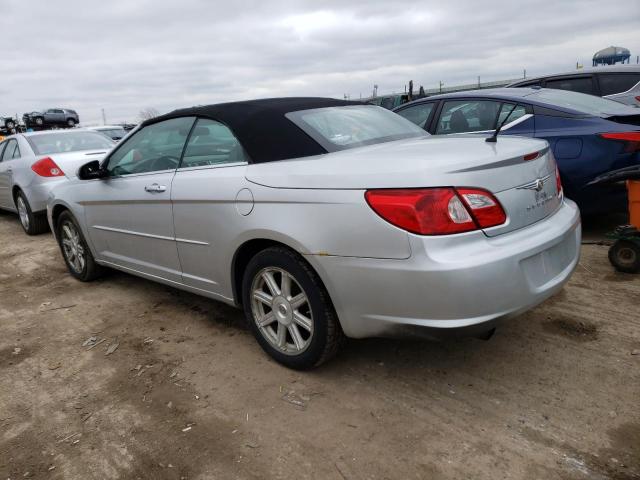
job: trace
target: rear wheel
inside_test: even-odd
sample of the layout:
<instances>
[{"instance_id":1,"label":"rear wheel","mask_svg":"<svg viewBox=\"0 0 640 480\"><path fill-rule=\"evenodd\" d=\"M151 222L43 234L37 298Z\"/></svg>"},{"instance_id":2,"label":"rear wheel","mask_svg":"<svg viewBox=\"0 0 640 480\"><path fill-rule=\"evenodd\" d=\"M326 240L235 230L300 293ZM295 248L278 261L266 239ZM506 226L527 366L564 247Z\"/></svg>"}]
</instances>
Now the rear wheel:
<instances>
[{"instance_id":1,"label":"rear wheel","mask_svg":"<svg viewBox=\"0 0 640 480\"><path fill-rule=\"evenodd\" d=\"M98 278L102 273L101 267L96 263L79 226L73 216L69 211L65 211L58 218L56 234L60 246L63 257L70 273L79 280L87 282Z\"/></svg>"},{"instance_id":2,"label":"rear wheel","mask_svg":"<svg viewBox=\"0 0 640 480\"><path fill-rule=\"evenodd\" d=\"M249 262L243 278L243 302L246 318L254 335L261 346L270 356L280 363L290 368L299 369L308 369L317 366L331 358L336 354L344 337L334 310L328 295L318 276L304 260L294 252L282 247L272 247L260 252Z\"/></svg>"},{"instance_id":3,"label":"rear wheel","mask_svg":"<svg viewBox=\"0 0 640 480\"><path fill-rule=\"evenodd\" d=\"M33 213L26 197L22 191L18 191L15 198L15 202L21 224L25 232L29 235L35 235L43 233L49 229L45 213Z\"/></svg>"},{"instance_id":4,"label":"rear wheel","mask_svg":"<svg viewBox=\"0 0 640 480\"><path fill-rule=\"evenodd\" d=\"M640 273L640 244L627 240L617 240L609 251L609 259L613 266L619 271L626 273Z\"/></svg>"}]
</instances>

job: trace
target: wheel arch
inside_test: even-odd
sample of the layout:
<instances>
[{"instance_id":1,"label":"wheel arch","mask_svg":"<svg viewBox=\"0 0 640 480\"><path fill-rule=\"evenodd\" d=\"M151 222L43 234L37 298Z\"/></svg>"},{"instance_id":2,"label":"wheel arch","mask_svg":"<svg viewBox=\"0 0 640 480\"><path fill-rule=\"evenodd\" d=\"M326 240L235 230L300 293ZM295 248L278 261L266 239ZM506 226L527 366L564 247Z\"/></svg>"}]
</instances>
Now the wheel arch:
<instances>
[{"instance_id":1,"label":"wheel arch","mask_svg":"<svg viewBox=\"0 0 640 480\"><path fill-rule=\"evenodd\" d=\"M333 298L328 288L324 278L323 272L318 269L310 259L308 255L284 240L264 237L248 239L236 249L231 261L231 285L234 302L237 306L242 306L242 284L244 271L252 258L261 251L271 247L283 247L296 253L316 274L329 296L329 299L333 305Z\"/></svg>"}]
</instances>

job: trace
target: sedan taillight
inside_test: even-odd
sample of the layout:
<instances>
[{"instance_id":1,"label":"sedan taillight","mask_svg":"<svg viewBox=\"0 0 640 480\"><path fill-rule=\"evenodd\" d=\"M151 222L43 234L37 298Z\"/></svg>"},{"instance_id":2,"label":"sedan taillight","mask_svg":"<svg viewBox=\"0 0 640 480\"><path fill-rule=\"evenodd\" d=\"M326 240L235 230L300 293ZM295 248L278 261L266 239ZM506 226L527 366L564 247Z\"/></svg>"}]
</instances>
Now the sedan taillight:
<instances>
[{"instance_id":1,"label":"sedan taillight","mask_svg":"<svg viewBox=\"0 0 640 480\"><path fill-rule=\"evenodd\" d=\"M555 171L556 175L556 189L558 197L562 198L563 194L563 189L559 170L557 166Z\"/></svg>"},{"instance_id":2,"label":"sedan taillight","mask_svg":"<svg viewBox=\"0 0 640 480\"><path fill-rule=\"evenodd\" d=\"M424 235L442 235L466 232L501 225L506 221L506 214L497 199L489 192L483 189L469 188L438 187L438 188L404 189L386 189L368 190L365 194L366 201L377 214L390 223L409 232Z\"/></svg>"},{"instance_id":3,"label":"sedan taillight","mask_svg":"<svg viewBox=\"0 0 640 480\"><path fill-rule=\"evenodd\" d=\"M600 137L610 140L614 140L618 141L625 142L625 153L631 153L640 151L640 132L636 131L631 132L621 132L601 133Z\"/></svg>"},{"instance_id":4,"label":"sedan taillight","mask_svg":"<svg viewBox=\"0 0 640 480\"><path fill-rule=\"evenodd\" d=\"M31 169L40 176L45 177L53 177L64 176L64 172L58 166L51 157L44 157L31 165Z\"/></svg>"}]
</instances>

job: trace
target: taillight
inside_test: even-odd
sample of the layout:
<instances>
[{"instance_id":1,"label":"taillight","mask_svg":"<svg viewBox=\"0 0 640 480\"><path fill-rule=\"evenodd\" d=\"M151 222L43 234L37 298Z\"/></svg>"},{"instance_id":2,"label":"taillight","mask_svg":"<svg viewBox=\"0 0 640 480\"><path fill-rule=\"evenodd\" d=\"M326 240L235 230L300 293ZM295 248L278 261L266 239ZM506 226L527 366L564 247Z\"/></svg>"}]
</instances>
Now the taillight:
<instances>
[{"instance_id":1,"label":"taillight","mask_svg":"<svg viewBox=\"0 0 640 480\"><path fill-rule=\"evenodd\" d=\"M409 232L424 235L440 235L466 232L500 225L506 221L506 214L496 198L486 190L470 188L437 187L439 188L405 189L390 189L370 190L365 193L365 200L377 214L390 223Z\"/></svg>"},{"instance_id":2,"label":"taillight","mask_svg":"<svg viewBox=\"0 0 640 480\"><path fill-rule=\"evenodd\" d=\"M53 177L64 176L64 172L58 166L50 157L44 157L31 165L31 169L40 176L45 177Z\"/></svg>"},{"instance_id":3,"label":"taillight","mask_svg":"<svg viewBox=\"0 0 640 480\"><path fill-rule=\"evenodd\" d=\"M556 167L555 173L556 175L556 190L559 197L562 198L563 194L563 189L559 170L557 166Z\"/></svg>"},{"instance_id":4,"label":"taillight","mask_svg":"<svg viewBox=\"0 0 640 480\"><path fill-rule=\"evenodd\" d=\"M604 133L600 134L601 137L606 139L626 142L625 149L624 151L627 153L631 153L640 151L640 132L613 132L609 133Z\"/></svg>"},{"instance_id":5,"label":"taillight","mask_svg":"<svg viewBox=\"0 0 640 480\"><path fill-rule=\"evenodd\" d=\"M532 152L534 153L527 154L523 156L524 161L530 161L535 159L539 157L540 153L541 152Z\"/></svg>"}]
</instances>

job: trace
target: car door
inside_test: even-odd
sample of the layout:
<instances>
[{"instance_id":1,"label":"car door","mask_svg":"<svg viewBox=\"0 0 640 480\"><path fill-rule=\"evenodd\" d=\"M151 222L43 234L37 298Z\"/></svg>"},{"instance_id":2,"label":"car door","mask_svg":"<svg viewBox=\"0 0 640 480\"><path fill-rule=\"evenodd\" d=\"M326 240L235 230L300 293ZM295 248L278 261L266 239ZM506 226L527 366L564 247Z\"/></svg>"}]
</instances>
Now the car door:
<instances>
[{"instance_id":1,"label":"car door","mask_svg":"<svg viewBox=\"0 0 640 480\"><path fill-rule=\"evenodd\" d=\"M490 132L495 129L496 122L501 103L499 100L476 99L470 98L468 99L453 99L444 101L440 110L437 121L435 122L434 133L438 135L442 135L457 134L475 132Z\"/></svg>"},{"instance_id":2,"label":"car door","mask_svg":"<svg viewBox=\"0 0 640 480\"><path fill-rule=\"evenodd\" d=\"M229 282L230 275L228 255L224 245L230 245L237 234L237 226L253 207L251 193L246 189L245 170L248 159L242 147L233 134L225 125L209 119L199 119L186 146L181 164L175 175L171 195L173 206L175 233L180 261L183 271L183 283L203 291L227 298L231 297Z\"/></svg>"},{"instance_id":3,"label":"car door","mask_svg":"<svg viewBox=\"0 0 640 480\"><path fill-rule=\"evenodd\" d=\"M6 140L0 143L0 208L12 208L11 201L11 184L9 174L9 162L3 162L4 152L8 144L16 140Z\"/></svg>"},{"instance_id":4,"label":"car door","mask_svg":"<svg viewBox=\"0 0 640 480\"><path fill-rule=\"evenodd\" d=\"M533 114L531 107L527 105L491 99L470 98L459 100L445 100L437 115L437 119L433 123L432 130L434 134L491 133L495 131L496 127L504 122L500 133L518 135L533 136L535 132Z\"/></svg>"},{"instance_id":5,"label":"car door","mask_svg":"<svg viewBox=\"0 0 640 480\"><path fill-rule=\"evenodd\" d=\"M84 208L88 234L100 260L144 274L176 282L181 282L181 270L176 245L170 196L172 181L190 130L195 120L192 116L160 121L143 127L114 150L105 161L104 166L108 174L106 178L86 181L78 197Z\"/></svg>"},{"instance_id":6,"label":"car door","mask_svg":"<svg viewBox=\"0 0 640 480\"><path fill-rule=\"evenodd\" d=\"M428 130L430 123L430 118L432 117L437 101L433 101L429 102L424 102L412 105L395 112L423 129Z\"/></svg>"},{"instance_id":7,"label":"car door","mask_svg":"<svg viewBox=\"0 0 640 480\"><path fill-rule=\"evenodd\" d=\"M14 204L12 196L12 188L13 162L13 158L19 158L20 155L17 141L14 139L9 139L2 144L3 149L0 158L0 207L8 209L14 209Z\"/></svg>"}]
</instances>

